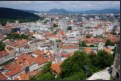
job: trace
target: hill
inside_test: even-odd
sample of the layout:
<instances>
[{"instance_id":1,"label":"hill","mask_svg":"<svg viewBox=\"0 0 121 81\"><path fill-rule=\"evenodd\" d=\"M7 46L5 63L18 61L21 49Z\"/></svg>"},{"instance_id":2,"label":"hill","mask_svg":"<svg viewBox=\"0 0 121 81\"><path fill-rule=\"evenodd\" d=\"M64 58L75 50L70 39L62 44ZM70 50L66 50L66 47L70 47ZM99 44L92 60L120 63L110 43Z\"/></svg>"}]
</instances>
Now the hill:
<instances>
[{"instance_id":1,"label":"hill","mask_svg":"<svg viewBox=\"0 0 121 81\"><path fill-rule=\"evenodd\" d=\"M5 25L7 21L10 22L15 22L15 20L19 20L20 23L27 22L32 22L37 21L40 17L32 13L19 10L8 8L0 8L0 24Z\"/></svg>"},{"instance_id":2,"label":"hill","mask_svg":"<svg viewBox=\"0 0 121 81\"><path fill-rule=\"evenodd\" d=\"M101 10L95 10L85 11L85 13L92 14L99 14L106 13L110 13L119 14L120 12L120 10L114 9L105 9Z\"/></svg>"},{"instance_id":3,"label":"hill","mask_svg":"<svg viewBox=\"0 0 121 81\"><path fill-rule=\"evenodd\" d=\"M0 8L0 18L15 19L13 20L20 19L29 18L40 17L32 13L26 12L19 10L8 8Z\"/></svg>"},{"instance_id":4,"label":"hill","mask_svg":"<svg viewBox=\"0 0 121 81\"><path fill-rule=\"evenodd\" d=\"M67 11L64 9L52 9L47 12L49 13L69 13L69 11Z\"/></svg>"},{"instance_id":5,"label":"hill","mask_svg":"<svg viewBox=\"0 0 121 81\"><path fill-rule=\"evenodd\" d=\"M109 13L119 14L120 12L120 10L116 9L105 9L101 10L93 10L85 11L86 14L96 14ZM49 13L66 13L64 14L69 13L83 13L83 11L68 11L64 9L52 9L47 12Z\"/></svg>"},{"instance_id":6,"label":"hill","mask_svg":"<svg viewBox=\"0 0 121 81\"><path fill-rule=\"evenodd\" d=\"M25 12L36 13L41 13L39 11L31 10L27 10L17 9Z\"/></svg>"}]
</instances>

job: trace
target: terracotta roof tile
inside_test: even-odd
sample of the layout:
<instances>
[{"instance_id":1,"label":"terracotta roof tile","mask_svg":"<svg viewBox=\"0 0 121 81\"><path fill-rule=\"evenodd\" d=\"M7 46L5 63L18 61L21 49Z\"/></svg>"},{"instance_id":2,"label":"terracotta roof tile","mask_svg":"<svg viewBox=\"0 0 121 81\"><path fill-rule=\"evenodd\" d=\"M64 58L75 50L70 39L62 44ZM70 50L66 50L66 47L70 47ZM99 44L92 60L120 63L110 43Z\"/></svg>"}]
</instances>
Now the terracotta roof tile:
<instances>
[{"instance_id":1,"label":"terracotta roof tile","mask_svg":"<svg viewBox=\"0 0 121 81\"><path fill-rule=\"evenodd\" d=\"M6 55L10 54L9 53L5 51L0 51L0 58L5 56Z\"/></svg>"},{"instance_id":2,"label":"terracotta roof tile","mask_svg":"<svg viewBox=\"0 0 121 81\"><path fill-rule=\"evenodd\" d=\"M0 80L6 80L8 78L2 74L2 71L0 71Z\"/></svg>"},{"instance_id":3,"label":"terracotta roof tile","mask_svg":"<svg viewBox=\"0 0 121 81\"><path fill-rule=\"evenodd\" d=\"M84 51L88 53L93 51L90 47L86 47L83 51Z\"/></svg>"},{"instance_id":4,"label":"terracotta roof tile","mask_svg":"<svg viewBox=\"0 0 121 81\"><path fill-rule=\"evenodd\" d=\"M6 48L10 50L14 48L11 47L10 46L6 47Z\"/></svg>"},{"instance_id":5,"label":"terracotta roof tile","mask_svg":"<svg viewBox=\"0 0 121 81\"><path fill-rule=\"evenodd\" d=\"M103 50L106 51L111 54L111 49L108 48L106 49Z\"/></svg>"},{"instance_id":6,"label":"terracotta roof tile","mask_svg":"<svg viewBox=\"0 0 121 81\"><path fill-rule=\"evenodd\" d=\"M63 63L61 62L54 64L51 63L51 67L53 71L54 70L59 74L61 71L59 66Z\"/></svg>"},{"instance_id":7,"label":"terracotta roof tile","mask_svg":"<svg viewBox=\"0 0 121 81\"><path fill-rule=\"evenodd\" d=\"M39 50L34 51L33 54L34 54L40 55L44 52L42 51L38 49Z\"/></svg>"},{"instance_id":8,"label":"terracotta roof tile","mask_svg":"<svg viewBox=\"0 0 121 81\"><path fill-rule=\"evenodd\" d=\"M76 43L60 43L60 47L64 49L75 48L77 48L78 44Z\"/></svg>"}]
</instances>

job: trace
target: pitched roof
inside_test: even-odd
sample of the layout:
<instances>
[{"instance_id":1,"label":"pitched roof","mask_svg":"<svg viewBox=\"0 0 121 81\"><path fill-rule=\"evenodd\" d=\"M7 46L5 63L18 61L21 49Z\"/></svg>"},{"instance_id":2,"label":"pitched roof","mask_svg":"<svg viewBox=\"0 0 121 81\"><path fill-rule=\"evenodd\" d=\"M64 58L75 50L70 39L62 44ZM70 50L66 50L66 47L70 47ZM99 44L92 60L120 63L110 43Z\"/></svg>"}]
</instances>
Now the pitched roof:
<instances>
[{"instance_id":1,"label":"pitched roof","mask_svg":"<svg viewBox=\"0 0 121 81\"><path fill-rule=\"evenodd\" d=\"M42 39L43 42L46 42L46 39Z\"/></svg>"},{"instance_id":2,"label":"pitched roof","mask_svg":"<svg viewBox=\"0 0 121 81\"><path fill-rule=\"evenodd\" d=\"M86 47L83 51L88 52L88 53L92 51L93 51L90 47Z\"/></svg>"},{"instance_id":3,"label":"pitched roof","mask_svg":"<svg viewBox=\"0 0 121 81\"><path fill-rule=\"evenodd\" d=\"M14 80L19 80L19 78L14 78Z\"/></svg>"},{"instance_id":4,"label":"pitched roof","mask_svg":"<svg viewBox=\"0 0 121 81\"><path fill-rule=\"evenodd\" d=\"M56 38L56 34L51 35L53 36L49 36L52 37Z\"/></svg>"},{"instance_id":5,"label":"pitched roof","mask_svg":"<svg viewBox=\"0 0 121 81\"><path fill-rule=\"evenodd\" d=\"M37 63L38 61L36 57L32 58L29 58L26 60L30 66L32 63Z\"/></svg>"},{"instance_id":6,"label":"pitched roof","mask_svg":"<svg viewBox=\"0 0 121 81\"><path fill-rule=\"evenodd\" d=\"M59 74L61 71L59 66L63 63L61 62L54 64L51 63L51 67L53 71L54 70Z\"/></svg>"},{"instance_id":7,"label":"pitched roof","mask_svg":"<svg viewBox=\"0 0 121 81\"><path fill-rule=\"evenodd\" d=\"M6 48L10 50L14 48L11 47L10 46L6 47Z\"/></svg>"},{"instance_id":8,"label":"pitched roof","mask_svg":"<svg viewBox=\"0 0 121 81\"><path fill-rule=\"evenodd\" d=\"M9 53L5 51L0 51L0 58L5 56L6 55L10 54Z\"/></svg>"},{"instance_id":9,"label":"pitched roof","mask_svg":"<svg viewBox=\"0 0 121 81\"><path fill-rule=\"evenodd\" d=\"M44 52L42 51L38 49L39 50L34 51L33 54L34 54L40 55Z\"/></svg>"},{"instance_id":10,"label":"pitched roof","mask_svg":"<svg viewBox=\"0 0 121 81\"><path fill-rule=\"evenodd\" d=\"M26 74L24 73L19 75L21 81L22 80L29 80L29 76Z\"/></svg>"},{"instance_id":11,"label":"pitched roof","mask_svg":"<svg viewBox=\"0 0 121 81\"><path fill-rule=\"evenodd\" d=\"M23 66L18 64L19 63L15 63L9 67L9 72L8 70L5 74L8 76L12 76L15 75L24 70Z\"/></svg>"},{"instance_id":12,"label":"pitched roof","mask_svg":"<svg viewBox=\"0 0 121 81\"><path fill-rule=\"evenodd\" d=\"M106 51L111 54L111 49L108 48L106 49L103 50Z\"/></svg>"},{"instance_id":13,"label":"pitched roof","mask_svg":"<svg viewBox=\"0 0 121 81\"><path fill-rule=\"evenodd\" d=\"M59 44L61 48L66 49L73 48L77 48L78 44L76 43L61 43Z\"/></svg>"},{"instance_id":14,"label":"pitched roof","mask_svg":"<svg viewBox=\"0 0 121 81\"><path fill-rule=\"evenodd\" d=\"M2 71L0 71L0 80L6 80L8 78L2 74Z\"/></svg>"},{"instance_id":15,"label":"pitched roof","mask_svg":"<svg viewBox=\"0 0 121 81\"><path fill-rule=\"evenodd\" d=\"M63 57L69 57L70 55L71 54L67 53L62 52L61 55Z\"/></svg>"},{"instance_id":16,"label":"pitched roof","mask_svg":"<svg viewBox=\"0 0 121 81\"><path fill-rule=\"evenodd\" d=\"M33 71L29 73L26 73L28 74L23 73L19 75L21 81L22 80L29 80L29 76L35 76L41 71Z\"/></svg>"}]
</instances>

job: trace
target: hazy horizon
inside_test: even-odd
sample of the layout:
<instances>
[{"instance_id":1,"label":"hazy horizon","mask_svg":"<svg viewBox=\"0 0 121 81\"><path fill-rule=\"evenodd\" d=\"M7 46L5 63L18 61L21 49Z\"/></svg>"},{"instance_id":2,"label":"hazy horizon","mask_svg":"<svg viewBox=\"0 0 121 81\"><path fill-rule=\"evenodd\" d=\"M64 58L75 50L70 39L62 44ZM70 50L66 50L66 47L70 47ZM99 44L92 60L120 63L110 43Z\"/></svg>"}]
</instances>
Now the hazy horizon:
<instances>
[{"instance_id":1,"label":"hazy horizon","mask_svg":"<svg viewBox=\"0 0 121 81\"><path fill-rule=\"evenodd\" d=\"M49 11L50 9L54 9L56 5L56 9L62 9L62 8L68 11L82 11L95 10L110 9L118 9L119 11L120 7L120 1L0 1L0 7L3 7L17 9L29 10L42 11Z\"/></svg>"}]
</instances>

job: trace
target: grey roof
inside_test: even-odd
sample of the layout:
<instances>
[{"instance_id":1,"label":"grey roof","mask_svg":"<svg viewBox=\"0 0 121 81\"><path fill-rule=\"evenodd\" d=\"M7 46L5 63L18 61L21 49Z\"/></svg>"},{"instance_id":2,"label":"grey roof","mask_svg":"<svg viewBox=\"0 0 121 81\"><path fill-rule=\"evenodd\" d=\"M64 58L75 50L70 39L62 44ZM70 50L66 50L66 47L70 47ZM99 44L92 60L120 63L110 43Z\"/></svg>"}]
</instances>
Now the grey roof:
<instances>
[{"instance_id":1,"label":"grey roof","mask_svg":"<svg viewBox=\"0 0 121 81\"><path fill-rule=\"evenodd\" d=\"M1 35L2 34L6 34L10 32L9 30L5 29L4 30L0 30Z\"/></svg>"}]
</instances>

